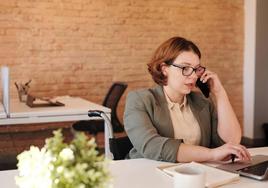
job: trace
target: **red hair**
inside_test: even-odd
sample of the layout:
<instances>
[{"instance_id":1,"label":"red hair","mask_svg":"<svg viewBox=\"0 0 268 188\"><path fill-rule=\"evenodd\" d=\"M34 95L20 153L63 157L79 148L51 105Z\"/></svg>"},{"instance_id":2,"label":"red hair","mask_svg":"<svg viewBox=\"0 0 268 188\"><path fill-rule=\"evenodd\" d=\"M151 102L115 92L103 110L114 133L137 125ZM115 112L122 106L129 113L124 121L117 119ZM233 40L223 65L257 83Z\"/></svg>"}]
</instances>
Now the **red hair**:
<instances>
[{"instance_id":1,"label":"red hair","mask_svg":"<svg viewBox=\"0 0 268 188\"><path fill-rule=\"evenodd\" d=\"M151 61L147 64L149 73L151 74L153 79L157 84L162 85L166 85L167 79L167 77L162 73L161 68L162 64L164 63L168 65L171 65L178 55L185 51L191 51L197 55L198 55L199 59L201 58L201 53L197 46L193 43L193 42L181 37L174 37L169 39L163 43L157 48L152 57Z\"/></svg>"}]
</instances>

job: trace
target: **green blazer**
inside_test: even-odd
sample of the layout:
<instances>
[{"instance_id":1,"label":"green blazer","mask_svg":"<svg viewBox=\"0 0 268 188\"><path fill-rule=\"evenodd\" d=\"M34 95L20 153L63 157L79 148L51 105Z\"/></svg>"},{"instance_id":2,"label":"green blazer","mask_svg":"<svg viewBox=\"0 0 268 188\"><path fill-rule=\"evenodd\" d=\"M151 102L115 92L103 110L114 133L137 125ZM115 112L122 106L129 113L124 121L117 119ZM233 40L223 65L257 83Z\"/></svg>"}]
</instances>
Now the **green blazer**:
<instances>
[{"instance_id":1,"label":"green blazer","mask_svg":"<svg viewBox=\"0 0 268 188\"><path fill-rule=\"evenodd\" d=\"M183 143L183 140L174 138L174 131L166 99L163 91L163 87L159 86L151 89L146 89L130 92L127 97L124 118L124 123L125 129L134 147L129 153L129 158L147 158L162 161L177 162L177 153L181 143ZM219 136L217 132L217 115L212 102L201 94L193 92L187 95L187 101L191 109L199 124L201 132L201 140L200 145L207 147L215 147L224 144L224 142Z\"/></svg>"}]
</instances>

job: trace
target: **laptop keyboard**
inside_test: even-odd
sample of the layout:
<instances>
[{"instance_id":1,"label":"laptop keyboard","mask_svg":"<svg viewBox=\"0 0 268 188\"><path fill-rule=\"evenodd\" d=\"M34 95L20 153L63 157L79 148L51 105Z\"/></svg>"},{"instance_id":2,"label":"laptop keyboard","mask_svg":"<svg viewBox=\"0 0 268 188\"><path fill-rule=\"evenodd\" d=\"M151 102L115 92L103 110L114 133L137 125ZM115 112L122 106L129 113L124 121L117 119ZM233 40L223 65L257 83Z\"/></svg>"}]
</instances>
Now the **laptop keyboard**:
<instances>
[{"instance_id":1,"label":"laptop keyboard","mask_svg":"<svg viewBox=\"0 0 268 188\"><path fill-rule=\"evenodd\" d=\"M268 167L268 161L264 161L264 162L251 166L244 168L240 169L239 171L240 171L256 175L260 176L264 175Z\"/></svg>"}]
</instances>

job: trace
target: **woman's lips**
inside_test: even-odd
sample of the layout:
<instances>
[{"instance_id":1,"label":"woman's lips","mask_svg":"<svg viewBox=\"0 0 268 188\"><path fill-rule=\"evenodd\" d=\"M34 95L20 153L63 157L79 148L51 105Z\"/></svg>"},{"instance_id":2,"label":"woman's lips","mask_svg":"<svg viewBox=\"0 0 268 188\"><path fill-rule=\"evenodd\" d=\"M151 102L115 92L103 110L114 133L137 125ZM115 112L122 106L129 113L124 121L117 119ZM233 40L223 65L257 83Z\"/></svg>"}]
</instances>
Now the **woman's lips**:
<instances>
[{"instance_id":1,"label":"woman's lips","mask_svg":"<svg viewBox=\"0 0 268 188\"><path fill-rule=\"evenodd\" d=\"M192 89L194 86L194 84L192 83L187 83L189 84L185 84L188 88Z\"/></svg>"}]
</instances>

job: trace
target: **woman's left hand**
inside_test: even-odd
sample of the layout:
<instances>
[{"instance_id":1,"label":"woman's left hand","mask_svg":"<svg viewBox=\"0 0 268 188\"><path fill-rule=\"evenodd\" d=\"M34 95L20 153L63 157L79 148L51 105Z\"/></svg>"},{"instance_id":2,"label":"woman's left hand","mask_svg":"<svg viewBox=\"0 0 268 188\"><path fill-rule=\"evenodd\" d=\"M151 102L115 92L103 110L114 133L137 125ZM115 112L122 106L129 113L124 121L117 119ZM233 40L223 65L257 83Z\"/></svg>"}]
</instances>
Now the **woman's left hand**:
<instances>
[{"instance_id":1,"label":"woman's left hand","mask_svg":"<svg viewBox=\"0 0 268 188\"><path fill-rule=\"evenodd\" d=\"M216 73L212 72L208 70L206 70L200 78L200 80L204 83L208 83L210 90L212 94L216 95L222 92L223 91L225 91Z\"/></svg>"}]
</instances>

